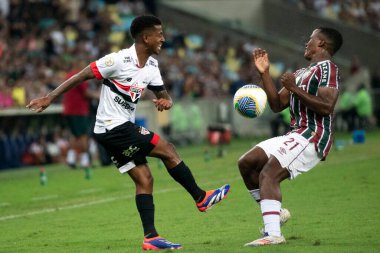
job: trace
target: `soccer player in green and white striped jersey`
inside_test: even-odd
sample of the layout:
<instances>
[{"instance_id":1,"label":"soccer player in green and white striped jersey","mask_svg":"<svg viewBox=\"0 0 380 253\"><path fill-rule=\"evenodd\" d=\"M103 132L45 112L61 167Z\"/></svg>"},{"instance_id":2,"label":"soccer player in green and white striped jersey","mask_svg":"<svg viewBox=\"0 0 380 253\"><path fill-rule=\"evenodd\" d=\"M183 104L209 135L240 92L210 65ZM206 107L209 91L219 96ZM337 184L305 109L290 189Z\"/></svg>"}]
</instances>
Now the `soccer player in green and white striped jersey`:
<instances>
[{"instance_id":1,"label":"soccer player in green and white striped jersey","mask_svg":"<svg viewBox=\"0 0 380 253\"><path fill-rule=\"evenodd\" d=\"M286 179L293 179L299 175L308 171L326 158L332 145L332 131L333 111L339 95L338 85L339 77L338 67L331 61L333 56L339 49L343 42L342 36L336 29L321 27L313 31L305 48L304 57L311 63L308 67L298 70L294 73L286 73L281 76L282 89L278 92L269 74L270 61L267 52L260 48L255 49L252 55L252 59L262 79L262 85L268 97L269 104L273 112L279 112L288 107L291 113L291 131L285 135L269 139L258 144L242 156L238 163L241 175L247 188L253 197L260 205L263 217L264 225L263 237L246 244L246 246L258 246L285 243L285 239L281 232L280 226L290 217L290 213L281 207L282 196L279 184Z\"/></svg>"}]
</instances>

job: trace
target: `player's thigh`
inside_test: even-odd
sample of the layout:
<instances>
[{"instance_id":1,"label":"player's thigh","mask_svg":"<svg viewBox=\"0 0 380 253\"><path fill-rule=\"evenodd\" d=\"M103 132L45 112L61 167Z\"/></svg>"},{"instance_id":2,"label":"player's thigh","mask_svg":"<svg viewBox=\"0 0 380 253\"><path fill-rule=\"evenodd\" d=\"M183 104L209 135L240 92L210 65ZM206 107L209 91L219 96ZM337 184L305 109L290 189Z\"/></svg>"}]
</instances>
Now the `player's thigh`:
<instances>
[{"instance_id":1,"label":"player's thigh","mask_svg":"<svg viewBox=\"0 0 380 253\"><path fill-rule=\"evenodd\" d=\"M260 171L267 162L268 161L268 157L266 153L261 147L255 146L255 147L249 150L240 157L238 163L240 169L242 170L247 169L251 170L252 169L259 171Z\"/></svg>"},{"instance_id":2,"label":"player's thigh","mask_svg":"<svg viewBox=\"0 0 380 253\"><path fill-rule=\"evenodd\" d=\"M149 156L155 157L163 159L180 159L175 147L172 143L169 142L162 138L161 137L157 144L151 151L149 154Z\"/></svg>"},{"instance_id":3,"label":"player's thigh","mask_svg":"<svg viewBox=\"0 0 380 253\"><path fill-rule=\"evenodd\" d=\"M277 182L280 182L290 177L290 173L288 169L281 166L280 162L279 161L276 157L272 156L271 156L266 163L260 173L260 182L263 182L264 178L267 179L273 180Z\"/></svg>"}]
</instances>

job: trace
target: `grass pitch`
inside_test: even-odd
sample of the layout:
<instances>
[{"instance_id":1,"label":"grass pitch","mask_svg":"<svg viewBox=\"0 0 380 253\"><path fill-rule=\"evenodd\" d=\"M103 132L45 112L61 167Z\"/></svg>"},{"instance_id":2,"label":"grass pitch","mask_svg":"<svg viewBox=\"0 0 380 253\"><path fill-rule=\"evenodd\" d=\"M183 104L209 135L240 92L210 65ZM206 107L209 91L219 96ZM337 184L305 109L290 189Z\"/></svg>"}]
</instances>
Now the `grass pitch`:
<instances>
[{"instance_id":1,"label":"grass pitch","mask_svg":"<svg viewBox=\"0 0 380 253\"><path fill-rule=\"evenodd\" d=\"M225 200L206 213L199 213L189 194L176 183L157 160L151 158L150 163L155 180L154 197L156 212L156 226L159 233L170 241L183 244L184 248L181 252L216 252L220 253L251 252L380 252L380 204L379 200L380 184L380 152L378 148L380 141L380 131L367 133L365 144L347 145L342 151L332 150L326 162L321 163L310 172L300 176L294 181L282 182L283 206L290 210L292 217L282 230L288 242L284 245L251 248L243 247L244 243L260 238L259 229L262 225L259 206L251 199L244 186L237 168L237 159L260 139L244 140L235 140L226 148L227 156L217 159L215 147L211 153L212 157L209 163L203 160L204 145L194 146L179 149L179 153L191 169L199 185L206 190L218 187L225 183L231 183L231 192ZM62 165L46 166L48 182L44 187L39 184L39 168L34 167L0 172L0 252L39 252L141 252L142 237L143 233L135 204L133 183L127 175L120 175L113 166L94 169L94 174L92 180L86 180L82 170L71 170ZM335 138L349 141L350 135L339 134Z\"/></svg>"}]
</instances>

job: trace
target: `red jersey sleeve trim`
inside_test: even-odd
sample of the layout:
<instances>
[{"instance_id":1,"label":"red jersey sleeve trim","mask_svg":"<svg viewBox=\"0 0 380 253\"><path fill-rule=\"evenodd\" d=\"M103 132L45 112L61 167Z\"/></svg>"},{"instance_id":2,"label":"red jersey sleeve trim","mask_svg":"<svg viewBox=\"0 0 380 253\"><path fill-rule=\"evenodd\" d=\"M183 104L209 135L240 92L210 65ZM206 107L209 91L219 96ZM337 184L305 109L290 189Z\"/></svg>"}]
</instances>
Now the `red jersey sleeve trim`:
<instances>
[{"instance_id":1,"label":"red jersey sleeve trim","mask_svg":"<svg viewBox=\"0 0 380 253\"><path fill-rule=\"evenodd\" d=\"M160 139L160 136L156 134L154 134L150 142L152 142L150 143L156 146L158 143Z\"/></svg>"},{"instance_id":2,"label":"red jersey sleeve trim","mask_svg":"<svg viewBox=\"0 0 380 253\"><path fill-rule=\"evenodd\" d=\"M96 62L92 62L91 61L90 66L96 78L97 79L99 80L103 79L102 75L100 73L98 68L96 64Z\"/></svg>"}]
</instances>

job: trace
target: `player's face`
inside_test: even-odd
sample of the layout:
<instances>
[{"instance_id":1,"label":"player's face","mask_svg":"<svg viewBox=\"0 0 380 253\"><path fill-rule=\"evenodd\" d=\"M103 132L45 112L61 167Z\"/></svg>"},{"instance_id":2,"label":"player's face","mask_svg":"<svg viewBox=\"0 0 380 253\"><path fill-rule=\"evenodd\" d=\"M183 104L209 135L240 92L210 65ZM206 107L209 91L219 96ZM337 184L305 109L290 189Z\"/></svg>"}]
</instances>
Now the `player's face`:
<instances>
[{"instance_id":1,"label":"player's face","mask_svg":"<svg viewBox=\"0 0 380 253\"><path fill-rule=\"evenodd\" d=\"M162 46L165 41L165 39L163 33L162 27L161 25L157 25L149 31L147 43L148 48L152 55L153 54L159 54Z\"/></svg>"},{"instance_id":2,"label":"player's face","mask_svg":"<svg viewBox=\"0 0 380 253\"><path fill-rule=\"evenodd\" d=\"M317 29L315 30L314 30L310 37L309 41L306 43L305 48L304 55L305 59L310 61L318 48L318 46L321 40L320 41L319 34L319 30Z\"/></svg>"}]
</instances>

